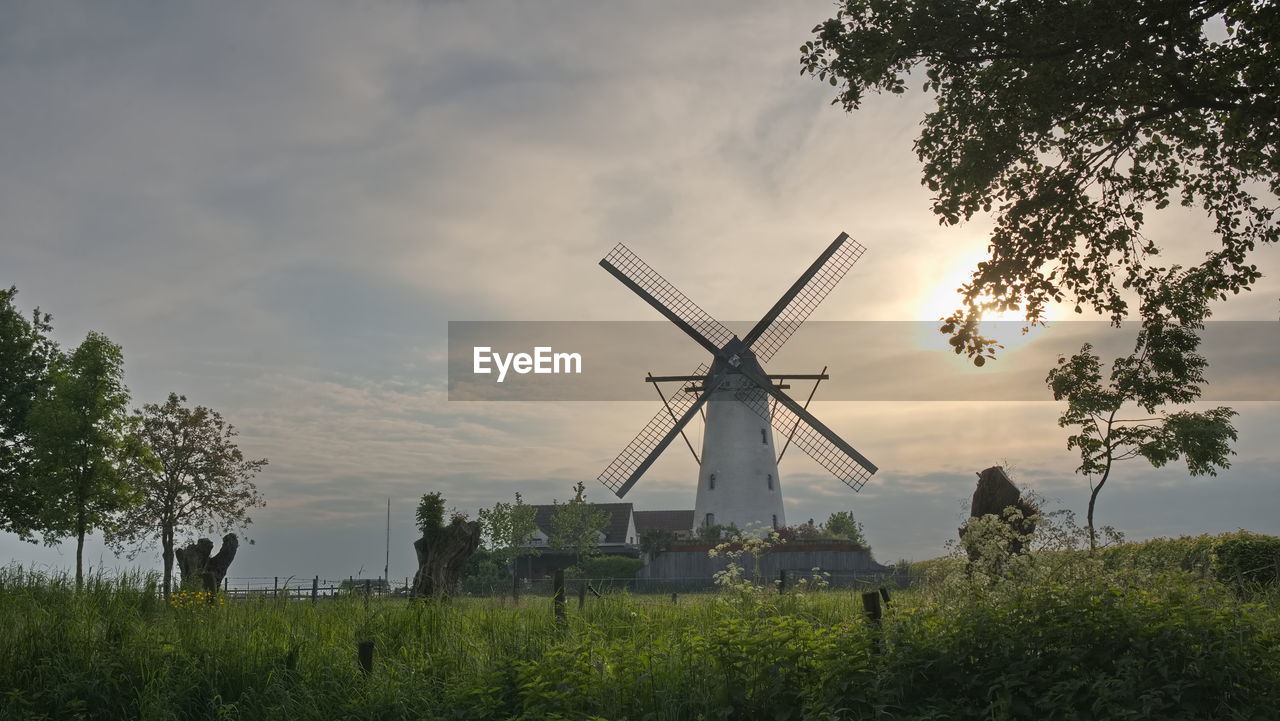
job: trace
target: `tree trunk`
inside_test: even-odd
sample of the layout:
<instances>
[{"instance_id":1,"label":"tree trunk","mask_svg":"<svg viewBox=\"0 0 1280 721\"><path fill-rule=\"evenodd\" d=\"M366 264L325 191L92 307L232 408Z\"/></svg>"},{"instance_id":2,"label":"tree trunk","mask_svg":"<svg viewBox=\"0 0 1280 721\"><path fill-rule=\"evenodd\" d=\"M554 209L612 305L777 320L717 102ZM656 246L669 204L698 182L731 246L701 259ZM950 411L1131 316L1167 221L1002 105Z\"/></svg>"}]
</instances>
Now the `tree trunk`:
<instances>
[{"instance_id":1,"label":"tree trunk","mask_svg":"<svg viewBox=\"0 0 1280 721\"><path fill-rule=\"evenodd\" d=\"M79 484L76 492L77 504L76 526L77 536L76 561L76 587L77 591L81 590L83 578L83 566L82 562L86 520L86 514L83 485Z\"/></svg>"},{"instance_id":2,"label":"tree trunk","mask_svg":"<svg viewBox=\"0 0 1280 721\"><path fill-rule=\"evenodd\" d=\"M415 575L412 596L417 597L437 597L449 595L454 591L466 562L480 545L480 526L478 522L457 521L441 529L430 540L425 536L413 542L419 566Z\"/></svg>"},{"instance_id":3,"label":"tree trunk","mask_svg":"<svg viewBox=\"0 0 1280 721\"><path fill-rule=\"evenodd\" d=\"M163 573L163 593L166 600L170 598L172 590L172 580L174 561L174 529L167 524L162 527L162 547Z\"/></svg>"},{"instance_id":4,"label":"tree trunk","mask_svg":"<svg viewBox=\"0 0 1280 721\"><path fill-rule=\"evenodd\" d=\"M85 534L83 524L83 522L78 522L76 556L76 585L77 591L81 590L83 581L82 564L84 541Z\"/></svg>"},{"instance_id":5,"label":"tree trunk","mask_svg":"<svg viewBox=\"0 0 1280 721\"><path fill-rule=\"evenodd\" d=\"M226 575L238 549L238 539L233 533L223 537L222 546L217 554L211 557L213 542L207 538L200 538L197 542L175 552L176 557L181 574L181 587L188 590L204 590L215 594Z\"/></svg>"},{"instance_id":6,"label":"tree trunk","mask_svg":"<svg viewBox=\"0 0 1280 721\"><path fill-rule=\"evenodd\" d=\"M1091 553L1096 551L1096 534L1094 522L1094 512L1096 500L1102 487L1105 483L1109 474L1109 467L1099 482L1093 489L1089 499L1087 511L1087 527L1089 536L1090 548Z\"/></svg>"}]
</instances>

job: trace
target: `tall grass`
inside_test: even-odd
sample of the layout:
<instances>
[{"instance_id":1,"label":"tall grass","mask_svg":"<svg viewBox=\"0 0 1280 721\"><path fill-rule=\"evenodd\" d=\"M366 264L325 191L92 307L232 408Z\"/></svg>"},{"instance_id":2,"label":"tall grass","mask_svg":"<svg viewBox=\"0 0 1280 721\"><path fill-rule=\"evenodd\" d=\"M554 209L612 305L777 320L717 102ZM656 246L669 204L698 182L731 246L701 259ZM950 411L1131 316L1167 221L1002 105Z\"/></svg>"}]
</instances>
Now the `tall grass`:
<instances>
[{"instance_id":1,"label":"tall grass","mask_svg":"<svg viewBox=\"0 0 1280 721\"><path fill-rule=\"evenodd\" d=\"M1135 583L1115 575L1066 583L1051 578L1003 588L937 584L896 594L880 628L864 622L856 593L832 591L781 596L682 596L677 606L666 597L615 595L591 599L581 611L571 599L566 627L557 627L547 599L526 599L519 605L484 598L428 603L346 597L311 602L264 599L173 609L158 598L153 576L92 577L80 593L64 577L11 568L0 572L0 719L483 719L530 718L688 719L821 718L1267 718L1280 700L1280 613L1274 597L1244 599L1211 581L1175 574ZM356 642L375 640L375 670L366 676L356 662Z\"/></svg>"}]
</instances>

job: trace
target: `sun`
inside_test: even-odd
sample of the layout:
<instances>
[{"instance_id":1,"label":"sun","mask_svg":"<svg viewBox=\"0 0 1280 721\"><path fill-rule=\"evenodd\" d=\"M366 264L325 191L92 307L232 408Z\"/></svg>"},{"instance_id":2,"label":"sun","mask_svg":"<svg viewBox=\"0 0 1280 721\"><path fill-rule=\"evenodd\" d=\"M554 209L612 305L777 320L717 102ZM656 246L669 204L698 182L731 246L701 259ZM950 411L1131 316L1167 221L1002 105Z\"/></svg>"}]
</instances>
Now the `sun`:
<instances>
[{"instance_id":1,"label":"sun","mask_svg":"<svg viewBox=\"0 0 1280 721\"><path fill-rule=\"evenodd\" d=\"M917 335L920 348L953 352L946 335L940 333L932 323L950 315L963 304L958 288L970 280L971 274L978 263L989 258L985 249L971 249L956 254L939 267L939 272L925 282L917 312L917 318L931 323L922 325L922 330ZM1013 351L1029 342L1036 333L1036 328L1025 334L1021 329L1027 324L1022 310L1003 311L989 311L983 314L980 326L983 335L993 338L1004 347L1004 352ZM1049 308L1045 319L1056 317L1055 308Z\"/></svg>"}]
</instances>

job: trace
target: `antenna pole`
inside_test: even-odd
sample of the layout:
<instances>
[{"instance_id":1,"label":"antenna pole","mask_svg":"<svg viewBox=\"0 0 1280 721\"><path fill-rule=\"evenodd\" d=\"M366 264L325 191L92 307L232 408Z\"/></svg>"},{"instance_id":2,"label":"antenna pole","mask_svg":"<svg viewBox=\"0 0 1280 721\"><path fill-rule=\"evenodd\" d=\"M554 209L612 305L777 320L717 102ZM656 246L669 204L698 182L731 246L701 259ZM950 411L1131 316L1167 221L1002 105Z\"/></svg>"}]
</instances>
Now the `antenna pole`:
<instances>
[{"instance_id":1,"label":"antenna pole","mask_svg":"<svg viewBox=\"0 0 1280 721\"><path fill-rule=\"evenodd\" d=\"M791 442L792 438L797 430L800 422L798 416L790 434L788 434L786 442L781 450L775 463L780 462ZM809 395L803 407L806 410L816 391L821 381L826 375L827 368L825 365Z\"/></svg>"}]
</instances>

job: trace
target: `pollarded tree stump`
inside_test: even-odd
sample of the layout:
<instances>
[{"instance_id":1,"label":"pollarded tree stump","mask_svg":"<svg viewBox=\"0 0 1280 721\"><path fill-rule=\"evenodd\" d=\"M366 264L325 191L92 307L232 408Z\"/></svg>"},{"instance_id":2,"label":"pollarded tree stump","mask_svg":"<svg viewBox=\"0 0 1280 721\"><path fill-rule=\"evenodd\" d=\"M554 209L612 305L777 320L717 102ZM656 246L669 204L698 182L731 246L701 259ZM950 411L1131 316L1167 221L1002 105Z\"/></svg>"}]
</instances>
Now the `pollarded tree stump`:
<instances>
[{"instance_id":1,"label":"pollarded tree stump","mask_svg":"<svg viewBox=\"0 0 1280 721\"><path fill-rule=\"evenodd\" d=\"M1022 517L1013 521L1011 525L1019 538L1028 538L1035 529L1036 523L1032 517L1040 511L1034 503L1022 498L1021 492L1009 478L1002 466L993 466L978 473L978 483L972 498L970 518L979 518L986 515L994 515L1008 522L1006 510L1011 507L1018 510ZM1010 552L1016 554L1024 550L1022 540L1014 540L1011 545ZM967 524L957 529L962 542L966 532ZM969 549L970 561L974 560L975 550Z\"/></svg>"},{"instance_id":2,"label":"pollarded tree stump","mask_svg":"<svg viewBox=\"0 0 1280 721\"><path fill-rule=\"evenodd\" d=\"M433 533L431 538L424 536L413 543L418 561L418 569L414 577L413 598L450 596L457 587L463 570L468 560L480 545L481 530L479 522L456 519L448 525L440 528Z\"/></svg>"},{"instance_id":3,"label":"pollarded tree stump","mask_svg":"<svg viewBox=\"0 0 1280 721\"><path fill-rule=\"evenodd\" d=\"M174 551L175 556L180 572L180 587L187 590L203 590L215 594L226 575L238 549L238 537L234 534L228 534L222 538L222 545L217 554L212 556L213 542L207 538L200 538L194 543Z\"/></svg>"}]
</instances>

